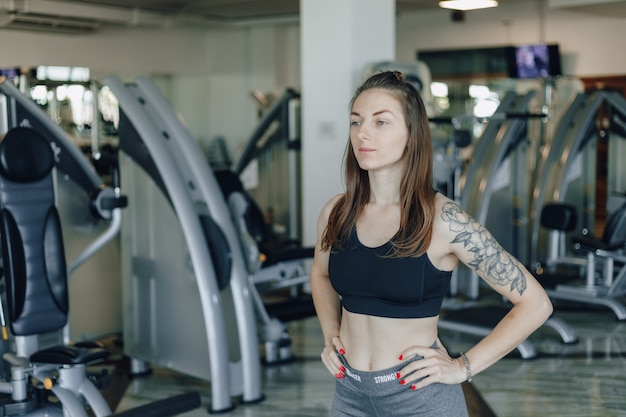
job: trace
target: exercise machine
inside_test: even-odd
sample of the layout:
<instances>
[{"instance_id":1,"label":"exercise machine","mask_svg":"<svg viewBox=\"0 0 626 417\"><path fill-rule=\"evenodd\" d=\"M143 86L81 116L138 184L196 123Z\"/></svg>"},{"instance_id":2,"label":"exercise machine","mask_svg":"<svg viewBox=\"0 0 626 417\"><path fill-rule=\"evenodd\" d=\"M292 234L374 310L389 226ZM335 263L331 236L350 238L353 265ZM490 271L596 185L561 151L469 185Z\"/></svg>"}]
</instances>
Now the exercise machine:
<instances>
[{"instance_id":1,"label":"exercise machine","mask_svg":"<svg viewBox=\"0 0 626 417\"><path fill-rule=\"evenodd\" d=\"M624 189L626 173L619 158L625 142L622 126L626 117L626 100L619 93L599 90L589 94L583 93L577 95L558 125L549 148L539 163L537 179L533 189L534 198L531 213L531 249L534 268L552 298L606 306L613 310L620 321L626 319L626 309L619 298L626 294L626 271L614 272L614 262L622 262L625 235L621 227L625 213L621 207L611 214L602 238L593 238L596 183L596 116L601 106L607 104L611 114L611 124L617 125L610 137L611 154L608 168L610 189ZM546 273L558 265L569 265L581 269L585 271L566 282L556 274L557 283L550 283L556 275ZM603 259L604 270L597 279L596 264L598 259ZM577 225L567 222L563 224L559 219L575 217L572 213L576 213ZM566 243L571 241L583 255L575 255ZM580 279L584 277L584 283L575 283Z\"/></svg>"},{"instance_id":2,"label":"exercise machine","mask_svg":"<svg viewBox=\"0 0 626 417\"><path fill-rule=\"evenodd\" d=\"M246 264L254 289L251 293L257 314L260 337L265 346L264 359L266 364L284 363L292 360L291 343L285 323L315 315L315 310L310 292L304 290L310 279L309 271L315 248L301 246L299 240L283 241L277 245L277 240L272 234L270 225L266 222L262 212L252 197L246 192L238 175L230 170L214 171L225 200L228 204L236 226L242 249L245 255ZM274 301L266 301L273 294ZM283 293L288 289L288 295Z\"/></svg>"},{"instance_id":3,"label":"exercise machine","mask_svg":"<svg viewBox=\"0 0 626 417\"><path fill-rule=\"evenodd\" d=\"M10 84L0 79L0 88L4 115L2 129L6 129L0 144L0 234L5 292L1 311L4 361L10 369L10 377L4 375L0 384L0 393L8 395L1 400L3 415L86 417L92 415L99 417L113 415L111 410L86 371L87 366L107 359L108 350L92 342L79 342L71 344L65 342L69 308L68 276L60 218L55 205L54 179L53 170L58 169L78 179L87 188L98 183L98 179L84 157L38 107ZM200 397L196 391L161 400L162 410L151 415L170 415L187 411L200 406ZM108 213L107 218L114 218L127 201L116 188L112 193L93 194L94 213ZM110 240L112 234L106 235L86 249L84 253L73 265L84 262ZM139 407L128 411L126 415L141 415L150 411L149 407Z\"/></svg>"},{"instance_id":4,"label":"exercise machine","mask_svg":"<svg viewBox=\"0 0 626 417\"><path fill-rule=\"evenodd\" d=\"M482 135L475 146L472 159L462 183L460 206L480 223L486 226L503 247L515 256L522 256L526 241L527 207L526 195L530 180L527 170L527 149L528 145L527 124L529 119L547 117L543 114L529 114L528 107L536 93L531 91L523 95L512 92L506 94L495 114L489 120ZM457 306L451 297L444 302L445 313L438 322L440 328L463 332L481 336L487 335L504 315L508 312L509 308L504 304L480 305L474 301ZM475 273L463 265L459 265L453 274L451 292L453 298L460 291L471 300L478 300L481 281ZM545 325L557 331L564 343L575 343L578 339L569 325L557 318L551 317L546 321ZM516 347L524 359L536 358L537 352L531 341L526 340Z\"/></svg>"},{"instance_id":5,"label":"exercise machine","mask_svg":"<svg viewBox=\"0 0 626 417\"><path fill-rule=\"evenodd\" d=\"M144 77L126 85L116 77L110 76L103 80L120 102L119 145L124 156L121 165L124 187L136 203L131 203L127 211L129 228L123 228L123 270L125 309L124 323L125 351L132 357L139 373L152 363L211 382L212 400L210 412L222 412L234 408L232 397L242 396L242 403L252 403L262 401L258 344L247 275L243 267L242 256L227 207L219 195L219 189L197 144L185 130L151 81ZM186 341L186 349L180 349L180 340Z\"/></svg>"},{"instance_id":6,"label":"exercise machine","mask_svg":"<svg viewBox=\"0 0 626 417\"><path fill-rule=\"evenodd\" d=\"M308 290L310 264L313 258L314 248L301 246L300 142L300 95L292 89L286 89L284 93L267 108L250 137L233 171L216 169L215 174L225 199L228 203L245 256L247 269L258 293L254 293L260 336L264 345L264 360L267 365L292 361L291 341L284 323L315 315L311 294Z\"/></svg>"},{"instance_id":7,"label":"exercise machine","mask_svg":"<svg viewBox=\"0 0 626 417\"><path fill-rule=\"evenodd\" d=\"M532 116L527 109L537 92L531 91L523 95L509 91L503 98L495 114L489 120L482 135L476 144L472 153L472 159L461 182L461 196L459 206L488 229L505 249L519 258L523 259L527 205L526 195L530 178L527 169L527 156L528 148L527 123ZM479 283L478 277L468 268L461 266L458 270L458 284L469 298L478 299ZM537 115L542 118L547 115ZM469 287L463 288L467 283Z\"/></svg>"},{"instance_id":8,"label":"exercise machine","mask_svg":"<svg viewBox=\"0 0 626 417\"><path fill-rule=\"evenodd\" d=\"M568 238L583 229L593 230L595 206L594 198L595 180L595 155L596 115L602 104L607 103L615 113L614 118L625 113L626 101L619 93L599 90L590 94L584 93L577 94L559 122L552 139L541 154L543 156L537 163L537 179L532 185L533 199L530 212L531 236L530 248L531 252L530 263L549 261L551 241L550 233L540 225L542 209L545 205L553 203L570 203L577 209L579 222L578 229L567 233ZM624 188L624 179L626 171L617 160L621 154L622 140L613 140L616 152L611 155L614 161L609 161L610 179L609 189L619 190Z\"/></svg>"},{"instance_id":9,"label":"exercise machine","mask_svg":"<svg viewBox=\"0 0 626 417\"><path fill-rule=\"evenodd\" d=\"M174 111L149 78L138 78L135 83L125 85L110 77L107 81L116 95L119 90L122 109L129 108L138 102L142 110L133 113L128 119L132 119L133 125L152 124L169 138L167 154L173 156L170 169L184 173L185 184L193 185L196 207L208 201L208 210L206 222L212 224L213 233L209 230L204 246L209 248L213 260L217 260L218 276L225 283L230 277L224 278L225 274L232 274L231 282L236 278L242 290L233 292L233 300L237 293L241 294L234 307L239 313L228 315L236 321L229 329L239 329L238 335L247 356L242 353L244 400L251 402L258 400L260 385L259 377L258 333L265 347L265 363L276 363L291 359L290 341L286 333L284 324L278 318L293 317L299 311L302 315L302 307L294 307L295 299L289 304L264 304L257 290L257 284L267 290L269 285L276 289L274 281L296 274L309 280L301 264L294 266L297 261L276 256L278 252L263 250L263 267L272 264L273 280L265 273L271 268L263 268L264 278L252 274L251 269L259 260L260 252L251 252L240 228L240 219L236 217L224 196L223 184L218 185L215 179L224 177L213 173L197 144L188 131L176 118ZM128 126L125 116L121 118L120 128L121 148L136 161L157 185L161 180L164 164L151 167L152 149L145 152L146 147L136 145L152 141L147 130L133 132ZM220 268L219 259L228 259L228 266ZM230 180L239 181L237 174L231 173ZM308 315L312 315L312 303L309 299ZM177 253L170 250L166 255L176 257ZM227 256L217 256L221 251L229 252ZM137 187L136 192L141 193L145 186ZM254 237L259 238L262 234L254 232ZM175 235L168 231L168 239ZM141 322L142 318L135 318L135 322ZM160 218L159 227L165 222ZM173 296L170 290L167 296ZM143 302L135 300L134 304ZM132 97L124 94L131 93Z\"/></svg>"},{"instance_id":10,"label":"exercise machine","mask_svg":"<svg viewBox=\"0 0 626 417\"><path fill-rule=\"evenodd\" d=\"M295 90L288 88L266 110L248 139L245 147L232 170L241 178L252 178L252 187L248 187L248 192L255 200L257 205L261 207L273 234L278 239L278 246L283 241L301 240L300 154L301 145L300 130L300 95Z\"/></svg>"}]
</instances>

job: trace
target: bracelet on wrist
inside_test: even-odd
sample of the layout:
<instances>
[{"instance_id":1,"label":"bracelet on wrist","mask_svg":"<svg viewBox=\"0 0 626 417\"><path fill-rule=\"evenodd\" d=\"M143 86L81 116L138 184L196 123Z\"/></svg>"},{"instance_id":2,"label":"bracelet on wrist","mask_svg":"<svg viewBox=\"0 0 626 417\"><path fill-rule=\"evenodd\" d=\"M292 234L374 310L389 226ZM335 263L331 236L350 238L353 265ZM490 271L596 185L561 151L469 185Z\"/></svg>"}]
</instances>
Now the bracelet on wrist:
<instances>
[{"instance_id":1,"label":"bracelet on wrist","mask_svg":"<svg viewBox=\"0 0 626 417\"><path fill-rule=\"evenodd\" d=\"M467 374L467 381L468 383L472 383L473 379L471 370L469 362L464 352L461 352L460 355L465 365L466 370Z\"/></svg>"}]
</instances>

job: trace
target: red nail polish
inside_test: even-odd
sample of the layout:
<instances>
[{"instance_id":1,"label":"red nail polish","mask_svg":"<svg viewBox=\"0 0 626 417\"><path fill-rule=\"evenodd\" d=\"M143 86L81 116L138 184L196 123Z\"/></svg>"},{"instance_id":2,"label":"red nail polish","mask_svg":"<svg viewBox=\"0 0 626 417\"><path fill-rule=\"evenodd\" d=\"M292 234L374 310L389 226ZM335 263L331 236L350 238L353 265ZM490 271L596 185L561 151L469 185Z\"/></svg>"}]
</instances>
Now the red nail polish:
<instances>
[{"instance_id":1,"label":"red nail polish","mask_svg":"<svg viewBox=\"0 0 626 417\"><path fill-rule=\"evenodd\" d=\"M416 386L414 385L412 385L411 388L412 390L416 390Z\"/></svg>"},{"instance_id":2,"label":"red nail polish","mask_svg":"<svg viewBox=\"0 0 626 417\"><path fill-rule=\"evenodd\" d=\"M400 379L401 376L399 371L398 373L397 371L396 375L396 379Z\"/></svg>"},{"instance_id":3,"label":"red nail polish","mask_svg":"<svg viewBox=\"0 0 626 417\"><path fill-rule=\"evenodd\" d=\"M401 360L403 360L403 355L400 355L398 359Z\"/></svg>"},{"instance_id":4,"label":"red nail polish","mask_svg":"<svg viewBox=\"0 0 626 417\"><path fill-rule=\"evenodd\" d=\"M400 384L403 385L406 383L404 379L400 381Z\"/></svg>"},{"instance_id":5,"label":"red nail polish","mask_svg":"<svg viewBox=\"0 0 626 417\"><path fill-rule=\"evenodd\" d=\"M341 366L340 369L343 373L344 372L346 371L346 368L343 366Z\"/></svg>"},{"instance_id":6,"label":"red nail polish","mask_svg":"<svg viewBox=\"0 0 626 417\"><path fill-rule=\"evenodd\" d=\"M341 379L341 375L343 374L339 373L334 376L339 379L340 377Z\"/></svg>"},{"instance_id":7,"label":"red nail polish","mask_svg":"<svg viewBox=\"0 0 626 417\"><path fill-rule=\"evenodd\" d=\"M343 355L345 354L345 351L342 347L339 351L340 354Z\"/></svg>"},{"instance_id":8,"label":"red nail polish","mask_svg":"<svg viewBox=\"0 0 626 417\"><path fill-rule=\"evenodd\" d=\"M338 377L343 378L345 377L345 374L343 373L338 374L341 375Z\"/></svg>"}]
</instances>

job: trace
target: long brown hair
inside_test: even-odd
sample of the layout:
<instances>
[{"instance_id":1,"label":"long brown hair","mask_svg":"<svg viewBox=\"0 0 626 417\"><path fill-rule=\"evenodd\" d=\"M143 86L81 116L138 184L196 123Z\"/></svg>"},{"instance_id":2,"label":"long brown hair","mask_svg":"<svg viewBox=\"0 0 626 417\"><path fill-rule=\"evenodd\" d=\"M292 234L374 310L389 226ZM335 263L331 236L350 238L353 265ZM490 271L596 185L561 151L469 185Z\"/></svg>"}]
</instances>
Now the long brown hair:
<instances>
[{"instance_id":1,"label":"long brown hair","mask_svg":"<svg viewBox=\"0 0 626 417\"><path fill-rule=\"evenodd\" d=\"M396 97L403 105L408 134L407 148L403 157L406 161L400 186L401 210L401 217L399 230L392 240L393 248L392 256L418 256L425 253L430 243L435 206L435 192L433 186L433 149L427 113L422 99L417 89L410 83L404 80L403 75L397 71L388 71L376 74L367 79L356 91L350 103L351 109L360 94L369 89L382 89ZM355 225L356 221L363 212L370 198L370 188L368 172L359 167L349 138L344 157L344 171L346 186L346 191L332 209L321 243L322 250L343 247Z\"/></svg>"}]
</instances>

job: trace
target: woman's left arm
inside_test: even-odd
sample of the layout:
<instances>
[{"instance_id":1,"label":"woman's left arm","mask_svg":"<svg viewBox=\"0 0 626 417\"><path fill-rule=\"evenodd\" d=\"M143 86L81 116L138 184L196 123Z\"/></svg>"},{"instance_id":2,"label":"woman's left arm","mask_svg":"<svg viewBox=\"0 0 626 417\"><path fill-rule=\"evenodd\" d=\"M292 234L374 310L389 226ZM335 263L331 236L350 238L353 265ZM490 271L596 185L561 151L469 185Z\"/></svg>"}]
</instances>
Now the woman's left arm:
<instances>
[{"instance_id":1,"label":"woman's left arm","mask_svg":"<svg viewBox=\"0 0 626 417\"><path fill-rule=\"evenodd\" d=\"M464 353L465 357L451 358L443 346L436 349L424 347L412 347L404 353L419 355L425 358L408 365L401 373L403 379L406 372L417 371L407 377L406 383L415 382L412 389L418 389L435 382L452 384L462 382L488 368L513 350L546 321L552 313L552 303L543 288L526 268L497 242L490 232L467 214L455 203L447 199L437 211L431 245L436 253L445 254L443 263L448 263L451 269L460 261L470 268L494 290L509 300L514 305L489 334L473 347Z\"/></svg>"},{"instance_id":2,"label":"woman's left arm","mask_svg":"<svg viewBox=\"0 0 626 417\"><path fill-rule=\"evenodd\" d=\"M445 202L440 210L442 233L449 240L452 253L497 292L508 299L514 305L511 309L488 335L465 354L473 375L477 374L495 363L514 349L546 321L552 313L552 304L544 289L527 269L501 246L486 228L481 225L453 202Z\"/></svg>"}]
</instances>

